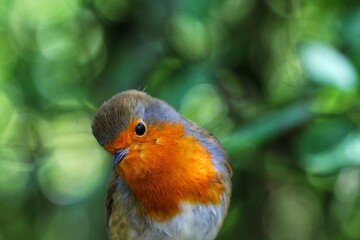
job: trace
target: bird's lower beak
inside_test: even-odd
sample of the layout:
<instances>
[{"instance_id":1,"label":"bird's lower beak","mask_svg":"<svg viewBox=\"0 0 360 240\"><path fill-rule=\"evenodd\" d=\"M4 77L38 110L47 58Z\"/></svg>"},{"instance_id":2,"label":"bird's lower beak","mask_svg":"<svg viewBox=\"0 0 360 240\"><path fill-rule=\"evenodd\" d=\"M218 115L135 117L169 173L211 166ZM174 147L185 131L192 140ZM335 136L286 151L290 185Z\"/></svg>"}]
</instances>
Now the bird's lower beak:
<instances>
[{"instance_id":1,"label":"bird's lower beak","mask_svg":"<svg viewBox=\"0 0 360 240\"><path fill-rule=\"evenodd\" d=\"M129 151L129 148L123 148L116 150L116 151L113 158L113 162L114 166L116 166L125 158Z\"/></svg>"}]
</instances>

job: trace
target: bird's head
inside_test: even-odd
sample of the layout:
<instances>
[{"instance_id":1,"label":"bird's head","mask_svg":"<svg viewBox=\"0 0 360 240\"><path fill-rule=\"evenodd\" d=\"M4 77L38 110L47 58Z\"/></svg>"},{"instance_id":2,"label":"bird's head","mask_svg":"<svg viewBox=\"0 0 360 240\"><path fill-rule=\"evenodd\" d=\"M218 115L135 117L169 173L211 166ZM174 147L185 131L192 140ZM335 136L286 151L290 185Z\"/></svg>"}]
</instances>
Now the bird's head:
<instances>
[{"instance_id":1,"label":"bird's head","mask_svg":"<svg viewBox=\"0 0 360 240\"><path fill-rule=\"evenodd\" d=\"M92 125L93 133L99 144L103 146L109 153L113 154L113 163L120 173L128 176L130 175L140 177L139 174L143 174L157 167L160 163L156 160L167 151L171 151L174 146L171 139L183 133L183 127L178 121L181 117L176 111L163 101L153 98L142 92L134 90L129 90L116 95L107 101L103 103L95 115Z\"/></svg>"}]
</instances>

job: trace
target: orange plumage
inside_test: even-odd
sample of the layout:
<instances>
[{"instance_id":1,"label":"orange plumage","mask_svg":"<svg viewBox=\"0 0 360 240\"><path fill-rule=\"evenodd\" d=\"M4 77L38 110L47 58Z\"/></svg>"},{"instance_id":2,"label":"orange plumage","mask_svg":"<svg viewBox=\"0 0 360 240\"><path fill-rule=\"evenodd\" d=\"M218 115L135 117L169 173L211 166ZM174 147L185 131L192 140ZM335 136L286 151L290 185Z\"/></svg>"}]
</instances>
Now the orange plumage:
<instances>
[{"instance_id":1,"label":"orange plumage","mask_svg":"<svg viewBox=\"0 0 360 240\"><path fill-rule=\"evenodd\" d=\"M134 138L138 138L133 130L136 125L140 120L135 120L130 123L129 128L123 131L110 143L103 147L113 155L116 149L131 145L134 151L128 155L126 161L116 166L116 170L128 185L133 192L135 197L142 203L144 213L150 217L162 221L167 219L178 213L180 200L195 203L206 203L218 204L220 200L219 197L224 187L218 175L211 164L210 153L191 136L185 135L182 124L172 123L164 123L147 126L148 132L139 139L138 143L134 143ZM151 188L151 194L148 193ZM174 188L175 185L179 187Z\"/></svg>"}]
</instances>

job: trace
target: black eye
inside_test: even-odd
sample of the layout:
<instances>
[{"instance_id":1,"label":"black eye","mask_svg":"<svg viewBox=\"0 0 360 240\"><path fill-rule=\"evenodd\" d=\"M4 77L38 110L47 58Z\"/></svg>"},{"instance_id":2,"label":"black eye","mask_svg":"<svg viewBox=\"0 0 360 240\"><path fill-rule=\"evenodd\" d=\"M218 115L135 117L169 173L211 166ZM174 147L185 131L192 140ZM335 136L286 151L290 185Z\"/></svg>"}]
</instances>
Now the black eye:
<instances>
[{"instance_id":1,"label":"black eye","mask_svg":"<svg viewBox=\"0 0 360 240\"><path fill-rule=\"evenodd\" d=\"M144 124L140 122L139 122L135 128L135 133L139 136L141 136L145 133L146 129Z\"/></svg>"}]
</instances>

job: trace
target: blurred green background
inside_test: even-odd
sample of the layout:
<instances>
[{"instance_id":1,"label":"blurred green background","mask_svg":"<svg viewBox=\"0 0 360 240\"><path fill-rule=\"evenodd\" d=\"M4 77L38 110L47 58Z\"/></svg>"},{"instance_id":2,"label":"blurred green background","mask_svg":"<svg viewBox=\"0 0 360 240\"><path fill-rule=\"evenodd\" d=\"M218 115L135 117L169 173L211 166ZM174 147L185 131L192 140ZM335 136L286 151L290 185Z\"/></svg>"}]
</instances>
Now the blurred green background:
<instances>
[{"instance_id":1,"label":"blurred green background","mask_svg":"<svg viewBox=\"0 0 360 240\"><path fill-rule=\"evenodd\" d=\"M209 0L205 1L185 0L0 0L0 239L52 239L106 239L104 209L107 180L111 169L111 157L100 148L91 133L91 120L97 107L116 92L132 88L145 90L152 95L168 102L183 114L215 134L228 150L234 168L232 205L228 216L218 239L259 239L294 240L360 239L360 103L359 99L360 45L360 2L356 0Z\"/></svg>"}]
</instances>

